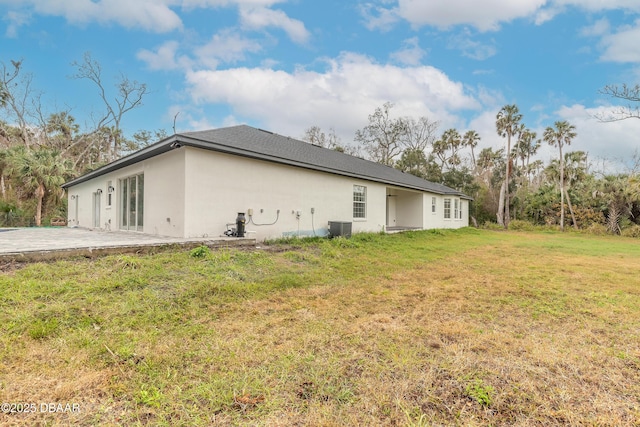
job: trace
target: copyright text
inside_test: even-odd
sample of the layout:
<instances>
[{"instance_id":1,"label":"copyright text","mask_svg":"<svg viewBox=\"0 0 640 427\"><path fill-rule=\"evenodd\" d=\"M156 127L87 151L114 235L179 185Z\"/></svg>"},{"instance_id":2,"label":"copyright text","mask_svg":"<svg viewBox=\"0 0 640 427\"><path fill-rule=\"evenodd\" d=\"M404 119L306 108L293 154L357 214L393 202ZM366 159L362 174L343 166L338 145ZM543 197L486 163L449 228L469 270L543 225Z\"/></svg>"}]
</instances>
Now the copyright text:
<instances>
[{"instance_id":1,"label":"copyright text","mask_svg":"<svg viewBox=\"0 0 640 427\"><path fill-rule=\"evenodd\" d=\"M2 413L6 414L29 413L80 413L80 405L77 403L44 403L46 402L38 403L21 402L19 403L4 403L0 404L0 409Z\"/></svg>"}]
</instances>

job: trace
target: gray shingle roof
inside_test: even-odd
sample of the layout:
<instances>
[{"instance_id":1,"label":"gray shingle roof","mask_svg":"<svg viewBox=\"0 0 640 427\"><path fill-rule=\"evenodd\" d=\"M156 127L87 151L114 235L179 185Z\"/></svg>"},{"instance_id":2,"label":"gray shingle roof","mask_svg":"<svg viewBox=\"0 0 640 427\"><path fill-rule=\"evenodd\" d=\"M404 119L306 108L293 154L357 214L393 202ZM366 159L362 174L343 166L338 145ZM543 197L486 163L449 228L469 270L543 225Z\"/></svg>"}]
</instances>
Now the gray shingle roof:
<instances>
[{"instance_id":1,"label":"gray shingle roof","mask_svg":"<svg viewBox=\"0 0 640 427\"><path fill-rule=\"evenodd\" d=\"M235 126L211 130L184 133L177 136L196 140L214 145L220 148L228 147L238 154L335 174L354 177L396 186L427 191L439 194L448 194L466 197L461 192L440 184L434 183L390 167L349 155L330 149L320 147L301 141L244 125Z\"/></svg>"},{"instance_id":2,"label":"gray shingle roof","mask_svg":"<svg viewBox=\"0 0 640 427\"><path fill-rule=\"evenodd\" d=\"M431 192L436 194L453 195L469 198L462 193L446 186L428 181L410 174L404 173L396 169L329 149L320 147L301 141L244 125L235 126L210 130L180 133L64 184L66 188L173 149L178 145L190 146L310 169L345 176L407 188Z\"/></svg>"}]
</instances>

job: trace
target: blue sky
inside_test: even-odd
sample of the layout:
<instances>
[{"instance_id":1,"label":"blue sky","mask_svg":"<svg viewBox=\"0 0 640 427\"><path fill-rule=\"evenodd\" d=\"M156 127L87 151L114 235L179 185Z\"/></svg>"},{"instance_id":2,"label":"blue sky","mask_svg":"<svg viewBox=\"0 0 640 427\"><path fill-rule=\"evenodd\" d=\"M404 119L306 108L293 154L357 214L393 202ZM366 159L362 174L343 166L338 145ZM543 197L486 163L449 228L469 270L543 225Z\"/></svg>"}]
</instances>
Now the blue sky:
<instances>
[{"instance_id":1,"label":"blue sky","mask_svg":"<svg viewBox=\"0 0 640 427\"><path fill-rule=\"evenodd\" d=\"M109 90L120 74L147 84L151 91L142 107L127 116L122 126L129 135L138 130L164 129L171 134L175 115L177 132L245 123L299 139L310 126L335 129L344 143L351 143L356 130L366 125L368 115L385 102L394 102L393 115L424 116L440 122L440 131L455 127L462 132L474 128L482 138L480 146L499 148L505 143L495 132L495 115L502 105L514 103L520 107L526 125L540 134L556 120L567 120L576 126L578 135L571 148L589 151L592 159L628 159L640 145L640 119L602 124L593 117L614 108L616 101L598 93L605 84L637 84L640 79L640 0L371 0L367 1L247 0L0 0L0 62L23 59L23 71L33 74L33 89L40 93L44 111L69 110L86 129L103 110L96 88L87 81L70 79L75 71L71 64L88 52L101 64ZM540 155L546 160L555 153L545 149Z\"/></svg>"}]
</instances>

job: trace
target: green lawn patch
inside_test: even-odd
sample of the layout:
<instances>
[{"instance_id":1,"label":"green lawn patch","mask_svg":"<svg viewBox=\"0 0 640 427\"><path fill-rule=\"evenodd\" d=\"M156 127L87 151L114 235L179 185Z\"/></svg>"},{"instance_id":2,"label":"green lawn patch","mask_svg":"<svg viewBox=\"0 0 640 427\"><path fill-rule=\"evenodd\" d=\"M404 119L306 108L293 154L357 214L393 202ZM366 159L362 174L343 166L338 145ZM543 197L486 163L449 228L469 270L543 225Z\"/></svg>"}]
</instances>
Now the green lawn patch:
<instances>
[{"instance_id":1,"label":"green lawn patch","mask_svg":"<svg viewBox=\"0 0 640 427\"><path fill-rule=\"evenodd\" d=\"M202 248L138 256L126 255L32 264L0 274L0 401L79 404L80 412L0 414L0 424L33 425L394 425L634 425L640 417L640 328L639 240L553 232L499 232L470 229L419 231L391 235L359 234L350 239L281 240L259 250Z\"/></svg>"}]
</instances>

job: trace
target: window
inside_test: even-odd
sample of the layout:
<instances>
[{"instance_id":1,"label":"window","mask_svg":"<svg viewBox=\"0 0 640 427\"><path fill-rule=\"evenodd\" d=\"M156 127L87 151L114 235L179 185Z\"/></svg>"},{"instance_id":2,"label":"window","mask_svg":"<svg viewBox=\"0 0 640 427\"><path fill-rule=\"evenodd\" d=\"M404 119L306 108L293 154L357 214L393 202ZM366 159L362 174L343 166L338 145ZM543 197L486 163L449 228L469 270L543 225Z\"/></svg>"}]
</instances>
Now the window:
<instances>
[{"instance_id":1,"label":"window","mask_svg":"<svg viewBox=\"0 0 640 427\"><path fill-rule=\"evenodd\" d=\"M113 190L112 181L108 181L107 184L107 207L111 207L112 205Z\"/></svg>"},{"instance_id":2,"label":"window","mask_svg":"<svg viewBox=\"0 0 640 427\"><path fill-rule=\"evenodd\" d=\"M435 214L436 214L436 197L432 197L432 213Z\"/></svg>"},{"instance_id":3,"label":"window","mask_svg":"<svg viewBox=\"0 0 640 427\"><path fill-rule=\"evenodd\" d=\"M444 200L444 218L447 219L451 219L451 200L452 199L446 198Z\"/></svg>"},{"instance_id":4,"label":"window","mask_svg":"<svg viewBox=\"0 0 640 427\"><path fill-rule=\"evenodd\" d=\"M353 188L353 218L366 218L366 186L354 185Z\"/></svg>"},{"instance_id":5,"label":"window","mask_svg":"<svg viewBox=\"0 0 640 427\"><path fill-rule=\"evenodd\" d=\"M458 199L454 199L454 219L459 219L459 201Z\"/></svg>"}]
</instances>

